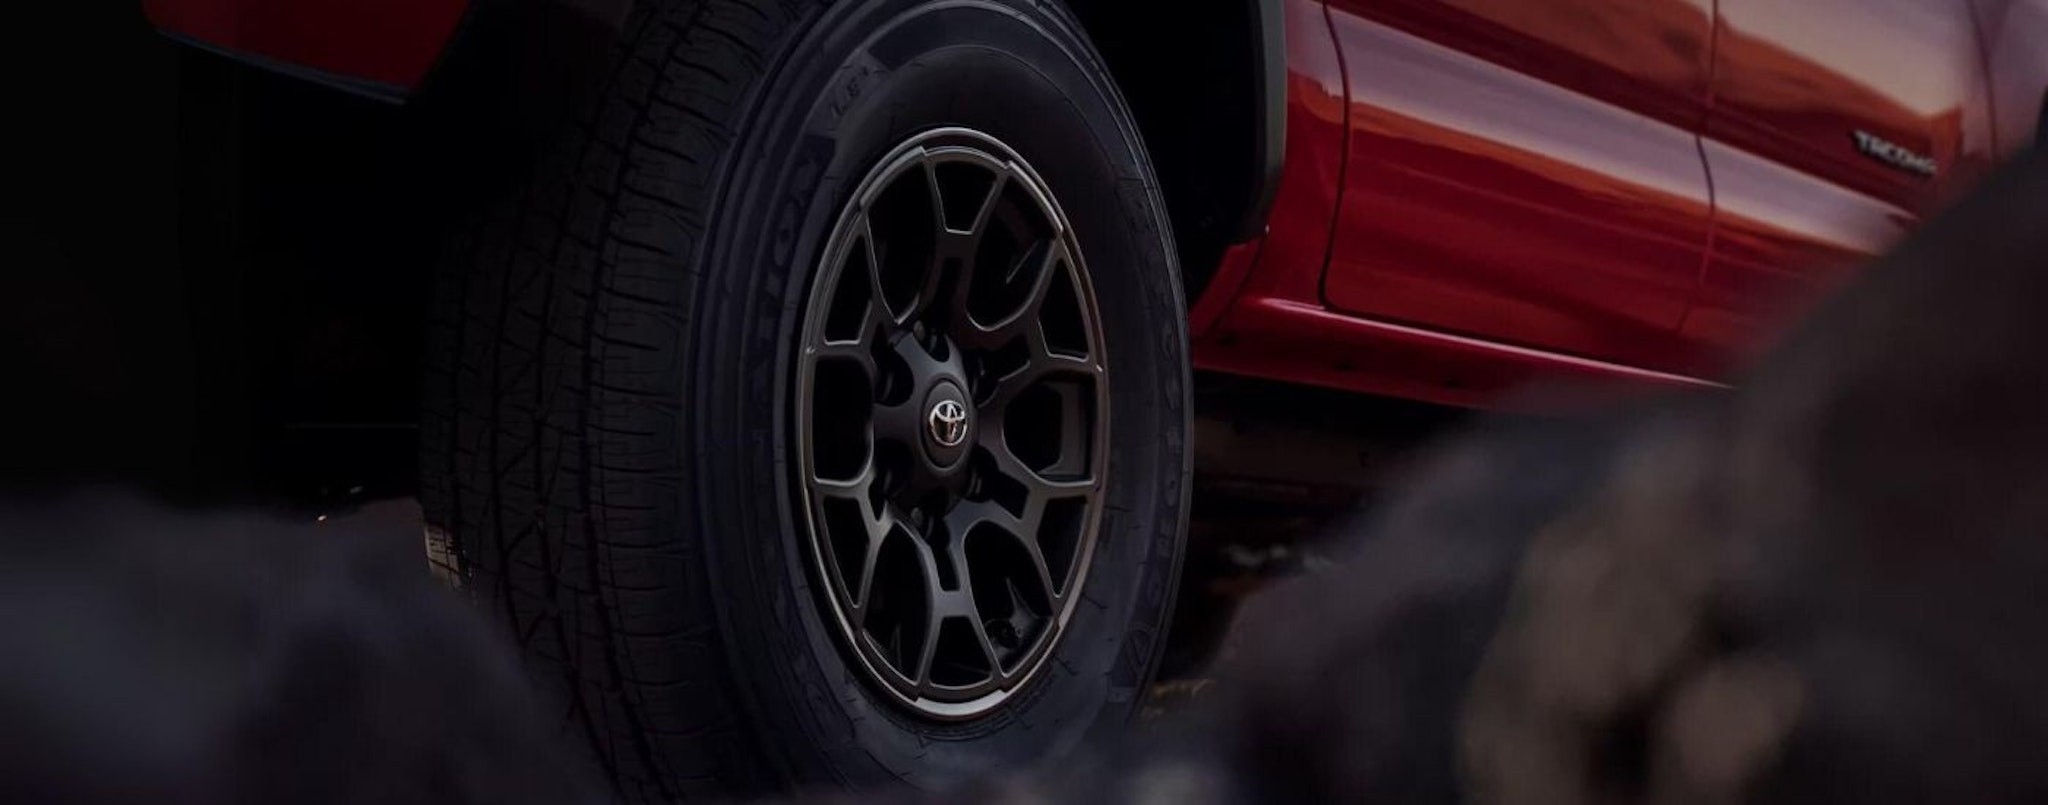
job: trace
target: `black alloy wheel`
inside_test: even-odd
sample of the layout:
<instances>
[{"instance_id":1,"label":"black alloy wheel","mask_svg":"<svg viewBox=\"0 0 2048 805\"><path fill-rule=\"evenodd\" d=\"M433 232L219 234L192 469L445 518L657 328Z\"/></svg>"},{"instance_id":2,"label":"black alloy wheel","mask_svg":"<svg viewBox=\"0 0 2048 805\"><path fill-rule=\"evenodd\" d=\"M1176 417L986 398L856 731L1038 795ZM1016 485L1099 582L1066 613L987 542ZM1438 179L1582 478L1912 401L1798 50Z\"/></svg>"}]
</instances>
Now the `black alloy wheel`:
<instances>
[{"instance_id":1,"label":"black alloy wheel","mask_svg":"<svg viewBox=\"0 0 2048 805\"><path fill-rule=\"evenodd\" d=\"M810 536L828 611L869 680L918 713L945 720L985 714L1035 677L1074 607L1095 542L1103 488L1108 399L1098 312L1079 244L1056 201L1027 163L989 135L956 127L919 134L883 158L840 213L808 302L796 395L798 450Z\"/></svg>"},{"instance_id":2,"label":"black alloy wheel","mask_svg":"<svg viewBox=\"0 0 2048 805\"><path fill-rule=\"evenodd\" d=\"M644 0L636 3L589 107L514 192L453 238L430 328L420 489L432 553L516 642L527 669L620 802L668 803L702 795L890 785L942 790L1116 738L1142 706L1168 630L1187 523L1191 423L1187 315L1165 201L1137 125L1085 31L1056 0Z\"/></svg>"}]
</instances>

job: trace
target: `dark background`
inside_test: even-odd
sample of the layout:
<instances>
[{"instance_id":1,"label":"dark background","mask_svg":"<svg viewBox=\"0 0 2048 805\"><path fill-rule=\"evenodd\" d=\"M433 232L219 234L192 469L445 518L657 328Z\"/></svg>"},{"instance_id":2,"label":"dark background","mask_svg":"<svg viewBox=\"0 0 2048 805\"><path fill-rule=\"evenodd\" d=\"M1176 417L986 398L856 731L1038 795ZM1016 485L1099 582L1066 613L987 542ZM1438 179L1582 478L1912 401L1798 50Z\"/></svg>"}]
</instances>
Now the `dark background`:
<instances>
[{"instance_id":1,"label":"dark background","mask_svg":"<svg viewBox=\"0 0 2048 805\"><path fill-rule=\"evenodd\" d=\"M433 256L452 213L418 116L391 105L282 79L177 45L154 33L133 2L58 3L15 31L57 58L32 58L10 73L20 87L10 127L29 136L14 154L16 207L0 276L0 344L6 345L6 491L23 492L99 482L133 486L180 501L301 500L359 486L403 488L410 470L417 342Z\"/></svg>"}]
</instances>

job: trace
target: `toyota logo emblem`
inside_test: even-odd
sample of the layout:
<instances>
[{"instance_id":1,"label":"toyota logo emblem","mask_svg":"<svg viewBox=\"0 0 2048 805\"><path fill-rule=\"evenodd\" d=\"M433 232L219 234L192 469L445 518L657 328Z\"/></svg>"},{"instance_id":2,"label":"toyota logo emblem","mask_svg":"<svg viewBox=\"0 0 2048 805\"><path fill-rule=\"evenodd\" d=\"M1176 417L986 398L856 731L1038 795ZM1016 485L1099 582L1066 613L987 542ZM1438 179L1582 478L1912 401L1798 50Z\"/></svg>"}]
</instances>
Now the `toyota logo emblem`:
<instances>
[{"instance_id":1,"label":"toyota logo emblem","mask_svg":"<svg viewBox=\"0 0 2048 805\"><path fill-rule=\"evenodd\" d=\"M935 443L942 447L951 448L959 446L964 440L967 434L967 409L960 401L949 399L942 399L933 405L927 417L928 430Z\"/></svg>"}]
</instances>

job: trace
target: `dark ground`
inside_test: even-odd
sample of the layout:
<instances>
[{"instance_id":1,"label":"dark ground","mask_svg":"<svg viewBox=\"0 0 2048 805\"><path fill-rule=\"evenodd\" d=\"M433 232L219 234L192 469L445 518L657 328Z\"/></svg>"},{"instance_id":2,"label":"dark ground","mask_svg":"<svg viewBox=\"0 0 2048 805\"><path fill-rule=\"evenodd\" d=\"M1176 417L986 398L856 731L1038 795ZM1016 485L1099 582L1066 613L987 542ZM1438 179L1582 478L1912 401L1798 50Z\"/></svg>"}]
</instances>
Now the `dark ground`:
<instances>
[{"instance_id":1,"label":"dark ground","mask_svg":"<svg viewBox=\"0 0 2048 805\"><path fill-rule=\"evenodd\" d=\"M1259 510L1266 507L1240 506L1253 511L1225 515L1214 512L1196 524L1184 570L1174 628L1151 703L1142 715L1148 719L1174 712L1209 688L1211 664L1235 645L1228 632L1245 597L1278 581L1332 566L1317 538L1335 512L1315 510L1284 515ZM363 534L393 534L402 539L422 532L418 504L410 498L368 498L368 490L357 486L356 491L340 490L332 501L302 510L294 516Z\"/></svg>"},{"instance_id":2,"label":"dark ground","mask_svg":"<svg viewBox=\"0 0 2048 805\"><path fill-rule=\"evenodd\" d=\"M66 58L41 66L8 126L27 138L14 154L11 186L25 201L9 223L8 271L0 272L0 344L6 344L13 426L0 486L14 491L110 481L191 503L272 502L335 484L405 485L411 462L386 459L410 439L417 312L434 246L435 198L419 192L393 192L418 167L419 151L403 143L406 123L398 110L330 92L307 93L275 78L186 50L154 34L131 1L57 4L53 20L25 26Z\"/></svg>"}]
</instances>

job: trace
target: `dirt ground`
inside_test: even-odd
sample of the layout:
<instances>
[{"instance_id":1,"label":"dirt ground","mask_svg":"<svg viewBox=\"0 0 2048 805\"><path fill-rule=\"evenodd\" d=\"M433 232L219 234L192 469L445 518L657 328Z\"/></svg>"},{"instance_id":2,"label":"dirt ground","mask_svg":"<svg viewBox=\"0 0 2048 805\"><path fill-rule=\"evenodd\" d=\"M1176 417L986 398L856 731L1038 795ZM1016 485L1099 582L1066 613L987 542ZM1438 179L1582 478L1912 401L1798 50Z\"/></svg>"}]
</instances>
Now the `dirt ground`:
<instances>
[{"instance_id":1,"label":"dirt ground","mask_svg":"<svg viewBox=\"0 0 2048 805\"><path fill-rule=\"evenodd\" d=\"M1230 650L1229 630L1239 603L1275 581L1328 566L1317 544L1318 533L1339 511L1312 507L1290 510L1238 505L1224 511L1200 510L1192 529L1173 628L1152 697L1140 717L1149 719L1172 712L1199 698L1212 683L1208 671L1214 660ZM368 489L339 490L338 500L300 514L323 523L364 525L398 539L423 539L420 510L416 501L407 497L367 498Z\"/></svg>"}]
</instances>

